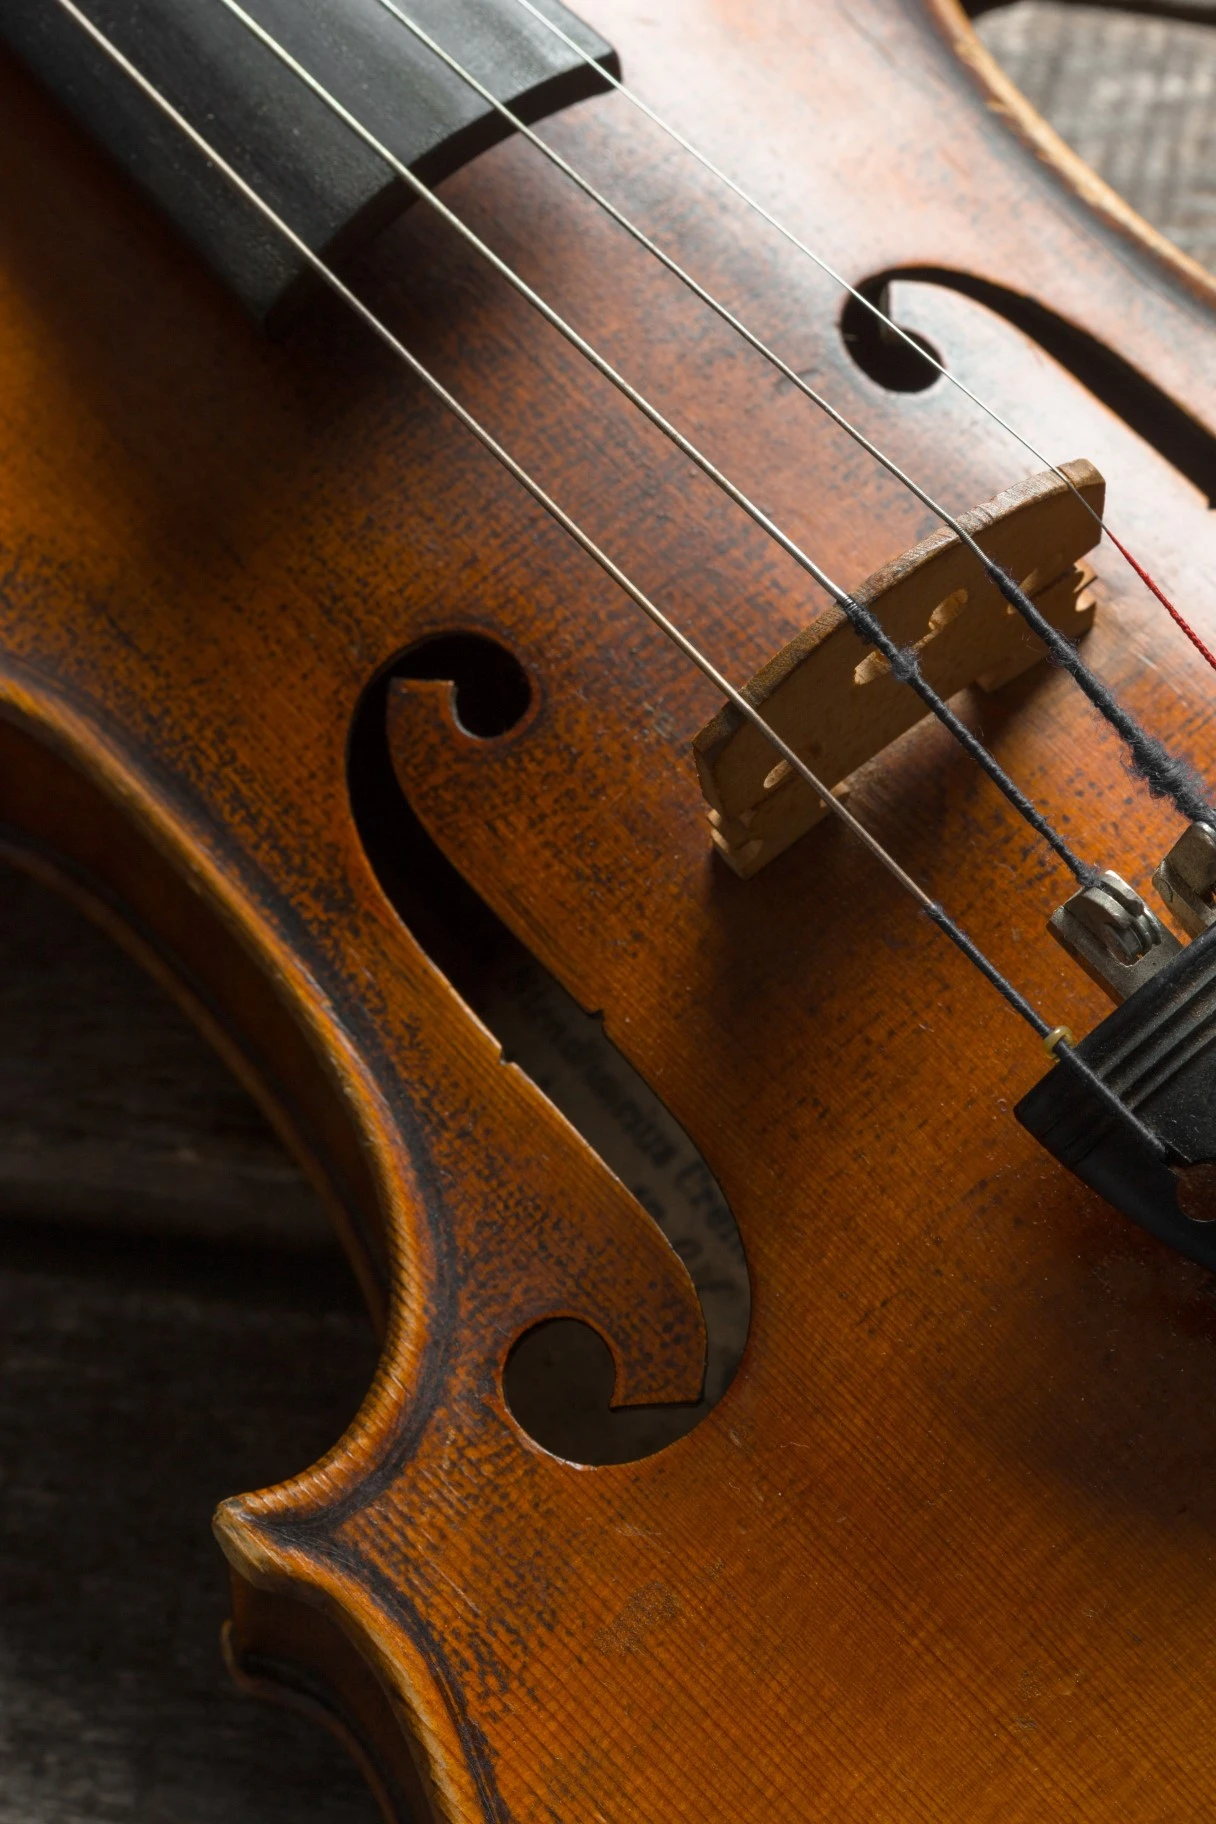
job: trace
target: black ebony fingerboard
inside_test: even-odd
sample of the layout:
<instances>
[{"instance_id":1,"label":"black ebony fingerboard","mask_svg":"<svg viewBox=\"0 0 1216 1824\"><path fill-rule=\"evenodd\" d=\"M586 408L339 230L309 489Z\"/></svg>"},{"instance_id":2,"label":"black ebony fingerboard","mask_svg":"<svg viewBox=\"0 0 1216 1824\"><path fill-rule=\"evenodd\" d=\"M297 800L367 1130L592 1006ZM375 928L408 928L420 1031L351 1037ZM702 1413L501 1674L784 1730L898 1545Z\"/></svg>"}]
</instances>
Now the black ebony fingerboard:
<instances>
[{"instance_id":1,"label":"black ebony fingerboard","mask_svg":"<svg viewBox=\"0 0 1216 1824\"><path fill-rule=\"evenodd\" d=\"M337 256L353 241L376 230L412 199L406 187L377 154L218 0L77 0L91 19L318 254ZM301 292L308 265L53 0L0 0L0 40L9 44L156 201L259 318L270 319ZM510 132L501 115L427 49L377 0L242 0L250 14L390 150L427 182L435 182ZM519 116L532 121L606 87L601 75L514 0L398 0L404 10ZM544 10L606 69L617 74L616 56L604 41L553 0Z\"/></svg>"}]
</instances>

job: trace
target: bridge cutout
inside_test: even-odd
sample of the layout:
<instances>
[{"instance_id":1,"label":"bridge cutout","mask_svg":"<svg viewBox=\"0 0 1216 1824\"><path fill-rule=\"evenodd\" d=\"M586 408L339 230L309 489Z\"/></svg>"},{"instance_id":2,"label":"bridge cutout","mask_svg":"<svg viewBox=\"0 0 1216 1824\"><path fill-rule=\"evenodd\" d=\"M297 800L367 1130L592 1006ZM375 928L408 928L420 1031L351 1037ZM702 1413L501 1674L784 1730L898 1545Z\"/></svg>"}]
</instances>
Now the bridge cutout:
<instances>
[{"instance_id":1,"label":"bridge cutout","mask_svg":"<svg viewBox=\"0 0 1216 1824\"><path fill-rule=\"evenodd\" d=\"M921 697L895 675L887 658L865 643L842 608L825 609L744 687L747 699L832 793L841 794L852 775L929 714ZM902 652L915 651L922 677L944 700L973 685L992 693L1043 659L1047 649L1011 610L995 584L957 534L942 528L878 570L852 594ZM1087 632L1094 619L1093 572L1079 560L1099 539L1104 482L1091 463L1076 461L1018 484L961 517L959 523L1006 572L1032 582L1035 605L1051 626L1073 641ZM773 764L773 742L730 703L695 738L694 753L709 812L711 838L725 861L745 879L766 865L827 815L828 805L788 763Z\"/></svg>"}]
</instances>

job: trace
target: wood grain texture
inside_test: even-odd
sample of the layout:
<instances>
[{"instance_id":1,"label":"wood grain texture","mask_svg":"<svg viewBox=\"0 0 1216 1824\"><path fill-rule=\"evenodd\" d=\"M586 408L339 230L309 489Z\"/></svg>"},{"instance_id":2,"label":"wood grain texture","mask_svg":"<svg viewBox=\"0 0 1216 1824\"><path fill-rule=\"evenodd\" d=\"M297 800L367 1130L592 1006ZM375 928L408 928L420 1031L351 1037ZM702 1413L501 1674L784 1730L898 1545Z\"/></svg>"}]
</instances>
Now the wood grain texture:
<instances>
[{"instance_id":1,"label":"wood grain texture","mask_svg":"<svg viewBox=\"0 0 1216 1824\"><path fill-rule=\"evenodd\" d=\"M1137 1819L1186 1816L1210 1789L1212 1334L1208 1277L1127 1229L1038 1154L1007 1113L1040 1066L1024 1036L839 832L824 827L752 883L710 859L687 745L715 702L433 407L336 315L267 350L23 81L5 71L0 137L4 705L14 737L0 785L12 831L134 928L226 1040L338 1209L369 1285L383 1262L390 1317L380 1372L357 1422L313 1471L221 1510L221 1540L247 1586L312 1604L360 1650L434 1816L453 1819ZM856 278L915 264L980 273L1115 346L1211 435L1216 419L1212 285L1016 145L953 16L875 1L672 5L644 21L611 0L588 10L646 90ZM692 1434L647 1460L590 1471L547 1456L512 1423L500 1389L505 1353L538 1315L581 1315L611 1341L622 1399L692 1398L704 1343L688 1278L639 1210L464 1011L387 902L359 846L346 789L345 737L370 678L414 640L456 627L485 630L519 655L535 684L531 716L498 740L472 739L434 688L401 692L396 761L414 809L484 897L608 1030L701 1146L737 1215L753 1280L752 1338L732 1388ZM806 590L417 211L359 275L368 295L742 679L806 623ZM863 576L930 531L921 514L582 211L519 146L501 146L445 192L696 434L731 439L732 464L834 571ZM647 140L608 98L553 131L950 503L984 500L1035 467L946 388L890 396L858 371L839 337L837 296ZM937 729L918 727L861 775L857 809L1051 1014L1083 1029L1101 1001L1039 933L1062 882ZM1084 448L1108 479L1112 519L1210 632L1211 525L1198 491L1003 320L943 287L904 285L896 307L972 383L1064 457ZM983 708L985 736L1087 850L1143 882L1177 827L1133 790L1111 744L1061 676L1048 673ZM1204 765L1210 680L1158 612L1106 558L1091 659L1148 722ZM32 793L31 738L87 785ZM256 1622L233 1651L257 1661Z\"/></svg>"},{"instance_id":2,"label":"wood grain texture","mask_svg":"<svg viewBox=\"0 0 1216 1824\"><path fill-rule=\"evenodd\" d=\"M205 120L213 144L275 209L291 211L294 228L315 255L364 243L413 200L388 164L225 9L187 0L110 7L96 2L90 18L174 106ZM0 40L26 63L159 206L259 320L284 325L313 288L314 277L300 250L267 230L265 223L132 81L117 80L106 54L54 0L26 0L0 17ZM338 0L321 11L274 0L255 0L246 11L424 181L434 183L508 133L501 114L434 58L392 13L370 0ZM447 0L431 12L422 0L413 17L424 30L447 29L449 47L520 117L532 121L606 86L593 66L520 7L507 14L473 0ZM558 6L553 18L588 54L613 68L610 49Z\"/></svg>"}]
</instances>

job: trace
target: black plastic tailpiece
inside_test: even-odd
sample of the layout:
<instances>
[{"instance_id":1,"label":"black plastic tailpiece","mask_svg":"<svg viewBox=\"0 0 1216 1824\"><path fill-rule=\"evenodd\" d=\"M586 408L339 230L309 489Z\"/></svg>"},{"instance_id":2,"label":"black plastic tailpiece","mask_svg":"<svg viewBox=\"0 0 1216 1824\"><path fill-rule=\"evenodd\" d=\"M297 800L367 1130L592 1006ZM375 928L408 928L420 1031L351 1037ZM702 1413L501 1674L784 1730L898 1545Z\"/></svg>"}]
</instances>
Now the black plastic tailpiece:
<instances>
[{"instance_id":1,"label":"black plastic tailpiece","mask_svg":"<svg viewBox=\"0 0 1216 1824\"><path fill-rule=\"evenodd\" d=\"M1065 1063L1057 1063L1016 1108L1017 1118L1054 1156L1129 1218L1194 1260L1216 1270L1216 1222L1187 1214L1178 1197L1189 1168L1216 1162L1216 929L1214 925L1162 968L1077 1045L1076 1050L1166 1147L1166 1158L1155 1158L1129 1127L1119 1122Z\"/></svg>"},{"instance_id":2,"label":"black plastic tailpiece","mask_svg":"<svg viewBox=\"0 0 1216 1824\"><path fill-rule=\"evenodd\" d=\"M81 10L317 254L332 257L380 227L414 199L392 169L219 0L81 0ZM304 260L54 0L0 0L0 36L166 212L252 312L263 321L281 313L312 276ZM435 182L510 133L502 116L453 73L377 0L241 0L245 10L389 150L427 183ZM601 74L512 0L408 0L401 8L525 122L605 89ZM539 0L554 21L613 75L620 67L609 45L554 0Z\"/></svg>"}]
</instances>

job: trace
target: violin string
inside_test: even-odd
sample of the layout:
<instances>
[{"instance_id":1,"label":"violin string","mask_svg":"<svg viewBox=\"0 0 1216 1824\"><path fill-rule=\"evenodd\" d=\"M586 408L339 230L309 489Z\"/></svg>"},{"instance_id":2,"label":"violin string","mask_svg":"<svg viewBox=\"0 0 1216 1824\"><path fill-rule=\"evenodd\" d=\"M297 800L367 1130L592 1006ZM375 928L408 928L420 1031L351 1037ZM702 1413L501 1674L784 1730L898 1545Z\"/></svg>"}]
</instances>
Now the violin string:
<instances>
[{"instance_id":1,"label":"violin string","mask_svg":"<svg viewBox=\"0 0 1216 1824\"><path fill-rule=\"evenodd\" d=\"M770 364L777 372L950 528L965 537L948 511L936 501L905 471L740 318L579 171L397 4L397 0L376 1L489 105L513 128L641 246ZM1069 477L1054 469L1080 499L1084 500Z\"/></svg>"},{"instance_id":2,"label":"violin string","mask_svg":"<svg viewBox=\"0 0 1216 1824\"><path fill-rule=\"evenodd\" d=\"M415 377L475 438L650 620L656 627L774 748L962 953L1042 1039L1051 1041L1053 1055L1080 1078L1099 1101L1157 1160L1167 1156L1166 1147L1123 1100L1016 988L938 902L934 901L868 829L831 791L747 698L609 556L453 394L264 199L73 0L55 0L58 5L263 218Z\"/></svg>"},{"instance_id":3,"label":"violin string","mask_svg":"<svg viewBox=\"0 0 1216 1824\"><path fill-rule=\"evenodd\" d=\"M933 368L1021 446L1067 485L1132 569L1211 668L1216 671L1216 656L1166 593L1109 526L1105 518L1082 494L1065 472L995 408L978 395L863 290L852 283L639 95L610 71L531 0L518 0L518 4L589 66L633 107L802 255L875 319L882 329L898 338L916 357ZM397 12L397 7L380 0L390 11Z\"/></svg>"},{"instance_id":4,"label":"violin string","mask_svg":"<svg viewBox=\"0 0 1216 1824\"><path fill-rule=\"evenodd\" d=\"M468 243L606 379L833 599L865 642L878 650L898 681L908 684L960 745L978 763L1019 814L1059 856L1082 886L1096 881L1099 871L1083 860L1031 799L1022 791L991 752L924 677L915 645L901 647L888 633L877 616L843 589L766 513L612 365L466 223L236 0L219 0L223 6L298 79L304 84L420 197Z\"/></svg>"},{"instance_id":5,"label":"violin string","mask_svg":"<svg viewBox=\"0 0 1216 1824\"><path fill-rule=\"evenodd\" d=\"M420 360L242 176L72 0L56 0L107 56L202 154L324 282L482 446L632 601L652 623L773 747L839 821L850 830L1015 1011L1044 1040L1052 1041L1052 1054L1082 1079L1106 1110L1134 1134L1156 1159L1165 1157L1165 1147L1099 1074L1066 1042L963 930L833 793L751 702L586 532Z\"/></svg>"},{"instance_id":6,"label":"violin string","mask_svg":"<svg viewBox=\"0 0 1216 1824\"><path fill-rule=\"evenodd\" d=\"M393 0L377 2L492 107L628 233L924 505L968 547L1011 608L1018 612L1128 747L1130 770L1155 797L1170 799L1184 820L1214 822L1208 792L1190 768L1149 735L1079 656L1075 645L1050 625L1021 586L986 553L965 525L812 386L805 379L502 102ZM876 647L1000 788L1019 813L1061 857L1084 886L1096 878L1096 870L1063 848L1051 824L1037 812L960 719L944 713L944 699L927 694L914 647L898 649L881 630L881 623L849 598L828 588L862 637ZM1107 530L1107 535L1207 658L1207 648L1126 548ZM1030 445L1018 439L1064 482L1103 531L1105 523L1067 474ZM406 171L379 143L364 135L396 169ZM360 130L353 117L338 109L351 125ZM285 58L309 81L294 59ZM579 53L599 70L589 53Z\"/></svg>"}]
</instances>

